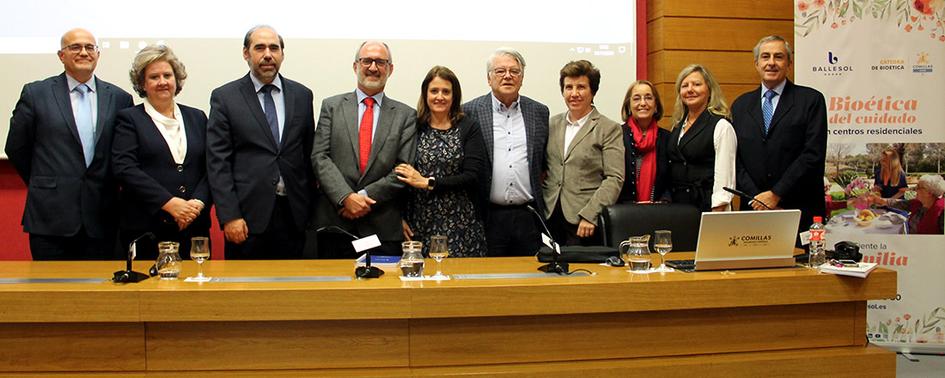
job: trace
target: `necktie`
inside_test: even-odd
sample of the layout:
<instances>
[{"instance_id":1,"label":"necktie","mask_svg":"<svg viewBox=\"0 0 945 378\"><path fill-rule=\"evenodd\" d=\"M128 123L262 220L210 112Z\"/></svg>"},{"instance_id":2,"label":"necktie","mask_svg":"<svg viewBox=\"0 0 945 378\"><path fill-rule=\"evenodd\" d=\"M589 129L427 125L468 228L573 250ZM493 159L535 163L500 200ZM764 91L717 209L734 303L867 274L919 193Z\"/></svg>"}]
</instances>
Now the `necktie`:
<instances>
[{"instance_id":1,"label":"necktie","mask_svg":"<svg viewBox=\"0 0 945 378\"><path fill-rule=\"evenodd\" d=\"M86 166L87 168L93 160L95 143L94 136L95 131L92 116L90 88L85 84L79 84L74 90L78 92L79 96L78 105L75 111L75 116L76 124L83 150Z\"/></svg>"},{"instance_id":2,"label":"necktie","mask_svg":"<svg viewBox=\"0 0 945 378\"><path fill-rule=\"evenodd\" d=\"M266 119L275 142L277 149L281 146L278 117L274 100L271 93L276 87L270 83L262 87L261 91L264 95L264 111Z\"/></svg>"},{"instance_id":3,"label":"necktie","mask_svg":"<svg viewBox=\"0 0 945 378\"><path fill-rule=\"evenodd\" d=\"M371 97L367 97L363 101L366 107L361 120L359 128L359 168L362 175L366 170L368 163L372 140L373 118L373 107L375 100Z\"/></svg>"},{"instance_id":4,"label":"necktie","mask_svg":"<svg viewBox=\"0 0 945 378\"><path fill-rule=\"evenodd\" d=\"M777 95L774 91L769 89L765 92L762 107L765 134L767 135L769 131L774 109L773 108L772 98Z\"/></svg>"}]
</instances>

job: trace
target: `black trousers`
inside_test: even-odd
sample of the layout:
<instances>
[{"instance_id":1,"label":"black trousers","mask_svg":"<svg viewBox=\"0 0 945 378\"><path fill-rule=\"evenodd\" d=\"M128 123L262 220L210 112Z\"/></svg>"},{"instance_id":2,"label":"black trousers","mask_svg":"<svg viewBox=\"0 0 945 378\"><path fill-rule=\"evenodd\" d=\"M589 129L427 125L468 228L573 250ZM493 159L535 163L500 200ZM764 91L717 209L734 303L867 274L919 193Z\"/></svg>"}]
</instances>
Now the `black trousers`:
<instances>
[{"instance_id":1,"label":"black trousers","mask_svg":"<svg viewBox=\"0 0 945 378\"><path fill-rule=\"evenodd\" d=\"M513 256L534 256L541 245L541 226L537 215L532 212L524 205L505 206L492 204L489 208L485 228L488 250L486 255L490 257Z\"/></svg>"},{"instance_id":2,"label":"black trousers","mask_svg":"<svg viewBox=\"0 0 945 378\"><path fill-rule=\"evenodd\" d=\"M116 248L116 241L114 237L98 238L89 237L83 227L75 236L56 236L33 234L29 234L29 241L32 258L35 261L74 260L108 260L117 258Z\"/></svg>"},{"instance_id":3,"label":"black trousers","mask_svg":"<svg viewBox=\"0 0 945 378\"><path fill-rule=\"evenodd\" d=\"M564 216L559 202L547 222L552 238L561 245L572 246L596 246L603 245L602 234L598 227L595 227L594 232L591 236L582 238L577 236L578 225L569 223Z\"/></svg>"},{"instance_id":4,"label":"black trousers","mask_svg":"<svg viewBox=\"0 0 945 378\"><path fill-rule=\"evenodd\" d=\"M224 248L225 258L229 260L250 259L303 259L302 253L305 240L305 234L303 230L297 229L293 220L290 205L287 197L278 196L267 229L260 233L253 233L252 229L247 239L239 245L226 240Z\"/></svg>"}]
</instances>

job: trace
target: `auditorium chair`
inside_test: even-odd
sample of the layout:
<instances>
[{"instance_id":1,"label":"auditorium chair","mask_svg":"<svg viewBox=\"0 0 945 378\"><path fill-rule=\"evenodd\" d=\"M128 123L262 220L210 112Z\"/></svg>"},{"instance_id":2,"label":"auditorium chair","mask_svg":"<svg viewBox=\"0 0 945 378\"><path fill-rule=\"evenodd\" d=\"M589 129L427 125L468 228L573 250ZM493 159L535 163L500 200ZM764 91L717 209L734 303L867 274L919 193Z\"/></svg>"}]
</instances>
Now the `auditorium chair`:
<instances>
[{"instance_id":1,"label":"auditorium chair","mask_svg":"<svg viewBox=\"0 0 945 378\"><path fill-rule=\"evenodd\" d=\"M633 236L648 234L652 235L655 230L672 230L673 244L673 251L695 251L701 218L701 213L696 207L687 204L669 203L644 204L624 203L605 207L601 213L599 220L600 227L603 232L604 245L611 246L616 248L621 241Z\"/></svg>"}]
</instances>

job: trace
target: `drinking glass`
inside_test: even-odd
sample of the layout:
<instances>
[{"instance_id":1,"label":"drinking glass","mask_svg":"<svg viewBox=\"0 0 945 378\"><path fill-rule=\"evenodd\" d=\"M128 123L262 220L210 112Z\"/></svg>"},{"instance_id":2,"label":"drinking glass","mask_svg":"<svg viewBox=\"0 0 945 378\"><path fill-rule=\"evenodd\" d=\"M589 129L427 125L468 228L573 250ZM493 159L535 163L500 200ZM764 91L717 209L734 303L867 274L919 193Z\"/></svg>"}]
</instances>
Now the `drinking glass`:
<instances>
[{"instance_id":1,"label":"drinking glass","mask_svg":"<svg viewBox=\"0 0 945 378\"><path fill-rule=\"evenodd\" d=\"M667 230L656 230L654 233L654 247L661 258L661 264L656 270L659 272L672 272L675 270L665 265L665 255L672 250L672 238L671 231Z\"/></svg>"},{"instance_id":2,"label":"drinking glass","mask_svg":"<svg viewBox=\"0 0 945 378\"><path fill-rule=\"evenodd\" d=\"M174 280L178 279L181 269L181 258L179 254L179 243L167 241L158 242L158 257L156 261L155 266L162 280Z\"/></svg>"},{"instance_id":3,"label":"drinking glass","mask_svg":"<svg viewBox=\"0 0 945 378\"><path fill-rule=\"evenodd\" d=\"M191 240L191 247L190 256L198 264L198 272L197 276L191 278L192 281L203 282L209 281L212 278L204 276L202 269L203 262L210 259L209 240L207 237L193 237Z\"/></svg>"},{"instance_id":4,"label":"drinking glass","mask_svg":"<svg viewBox=\"0 0 945 378\"><path fill-rule=\"evenodd\" d=\"M446 279L447 277L441 272L441 264L444 259L448 257L449 253L447 236L441 235L434 235L430 237L429 252L430 257L434 259L436 263L436 274L431 278L438 279Z\"/></svg>"}]
</instances>

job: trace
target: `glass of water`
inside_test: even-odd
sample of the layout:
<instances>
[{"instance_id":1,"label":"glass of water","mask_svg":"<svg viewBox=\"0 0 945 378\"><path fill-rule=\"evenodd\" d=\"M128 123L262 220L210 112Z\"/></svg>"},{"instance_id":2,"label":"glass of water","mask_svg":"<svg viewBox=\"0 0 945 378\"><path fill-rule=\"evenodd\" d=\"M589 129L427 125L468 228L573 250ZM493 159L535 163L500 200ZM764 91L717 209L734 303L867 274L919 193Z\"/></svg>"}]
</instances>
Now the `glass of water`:
<instances>
[{"instance_id":1,"label":"glass of water","mask_svg":"<svg viewBox=\"0 0 945 378\"><path fill-rule=\"evenodd\" d=\"M191 245L190 256L197 264L198 268L198 272L197 276L191 278L192 281L203 282L207 282L212 278L204 276L202 269L203 262L210 259L209 239L206 237L193 237L191 240Z\"/></svg>"},{"instance_id":2,"label":"glass of water","mask_svg":"<svg viewBox=\"0 0 945 378\"><path fill-rule=\"evenodd\" d=\"M431 277L438 280L447 279L448 277L441 272L441 264L444 259L448 257L449 253L447 236L441 235L434 235L430 237L429 250L429 254L431 258L433 258L436 263L436 273Z\"/></svg>"},{"instance_id":3,"label":"glass of water","mask_svg":"<svg viewBox=\"0 0 945 378\"><path fill-rule=\"evenodd\" d=\"M665 255L671 251L673 247L671 231L667 230L656 230L654 233L654 247L661 258L661 264L656 270L659 272L671 272L675 270L665 265Z\"/></svg>"}]
</instances>

